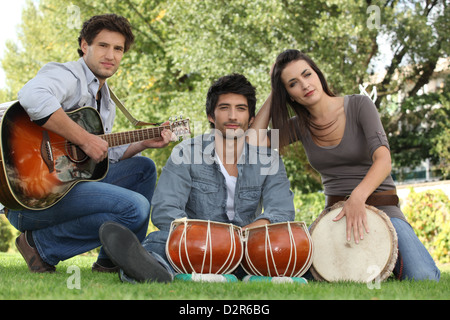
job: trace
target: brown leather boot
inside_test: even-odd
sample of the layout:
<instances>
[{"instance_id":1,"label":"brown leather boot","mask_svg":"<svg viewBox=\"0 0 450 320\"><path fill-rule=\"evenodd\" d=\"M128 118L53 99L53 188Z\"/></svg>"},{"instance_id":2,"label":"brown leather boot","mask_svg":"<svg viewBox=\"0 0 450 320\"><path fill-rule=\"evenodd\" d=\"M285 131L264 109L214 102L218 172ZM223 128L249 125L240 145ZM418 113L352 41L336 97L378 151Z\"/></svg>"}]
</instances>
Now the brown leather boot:
<instances>
[{"instance_id":1,"label":"brown leather boot","mask_svg":"<svg viewBox=\"0 0 450 320\"><path fill-rule=\"evenodd\" d=\"M38 252L36 248L31 247L27 241L25 233L21 233L16 239L15 244L17 248L25 260L27 264L30 271L34 273L52 273L57 269L53 266L43 261Z\"/></svg>"}]
</instances>

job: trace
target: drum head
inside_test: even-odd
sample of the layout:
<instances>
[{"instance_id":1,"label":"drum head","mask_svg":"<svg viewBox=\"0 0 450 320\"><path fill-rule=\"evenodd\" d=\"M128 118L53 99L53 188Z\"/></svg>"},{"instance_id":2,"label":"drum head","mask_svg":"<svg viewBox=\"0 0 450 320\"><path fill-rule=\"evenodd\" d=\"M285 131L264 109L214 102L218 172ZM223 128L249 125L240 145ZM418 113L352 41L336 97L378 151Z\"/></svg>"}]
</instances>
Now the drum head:
<instances>
[{"instance_id":1,"label":"drum head","mask_svg":"<svg viewBox=\"0 0 450 320\"><path fill-rule=\"evenodd\" d=\"M332 221L340 212L344 206L341 202L324 211L313 224L310 229L315 249L315 253L311 269L311 273L317 280L369 282L376 280L382 281L389 276L395 265L397 257L397 235L388 217L382 211L370 206L366 206L367 218L370 232L364 234L364 239L357 244L354 242L353 235L351 240L347 243L346 236L346 217L338 221Z\"/></svg>"}]
</instances>

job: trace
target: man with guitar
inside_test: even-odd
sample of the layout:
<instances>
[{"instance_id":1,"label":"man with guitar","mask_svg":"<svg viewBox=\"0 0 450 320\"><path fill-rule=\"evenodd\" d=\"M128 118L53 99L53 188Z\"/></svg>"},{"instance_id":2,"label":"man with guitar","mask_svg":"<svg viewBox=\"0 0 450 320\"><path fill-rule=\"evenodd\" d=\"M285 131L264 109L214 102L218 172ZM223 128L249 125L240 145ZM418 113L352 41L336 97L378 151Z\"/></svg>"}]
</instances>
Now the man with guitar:
<instances>
[{"instance_id":1,"label":"man with guitar","mask_svg":"<svg viewBox=\"0 0 450 320\"><path fill-rule=\"evenodd\" d=\"M167 146L173 133L167 129L162 130L155 139L148 139L112 148L106 140L81 125L87 116L77 116L81 122L68 115L75 110L96 108L100 117L98 123L103 132L109 134L112 130L116 111L106 80L117 72L124 53L128 51L134 40L130 24L125 18L114 14L106 14L92 17L84 23L78 40L80 60L72 62L47 64L19 91L19 102L33 123L30 127L35 126L43 132L42 152L46 160L42 170L55 175L62 181L83 173L76 165L88 158L96 165L106 169L104 175L96 173L100 170L96 167L93 174L97 179L72 185L60 200L48 207L32 208L32 203L23 208L9 208L7 216L12 225L23 233L16 239L16 245L26 261L31 272L53 272L58 262L93 249L100 245L98 230L105 221L115 221L129 228L142 241L147 233L151 201L156 182L157 173L154 161L138 154L146 148L161 148ZM101 249L97 260L92 267L93 271L110 272L117 271L116 267ZM66 149L75 151L58 159L51 153L57 150L56 135L68 141ZM76 167L64 176L62 172L65 167ZM81 159L76 157L81 154Z\"/></svg>"},{"instance_id":2,"label":"man with guitar","mask_svg":"<svg viewBox=\"0 0 450 320\"><path fill-rule=\"evenodd\" d=\"M278 153L270 148L256 147L252 141L247 142L248 130L254 119L256 102L255 89L243 75L233 74L218 79L209 89L206 101L206 111L211 127L211 133L207 133L185 141L176 146L162 171L153 199L152 222L160 231L151 232L142 243L129 229L114 222L106 222L100 229L100 238L107 255L124 271L120 273L123 281L129 280L168 282L172 280L174 272L167 259L165 249L172 221L185 218L190 219L205 220L236 225L243 228L248 228L273 223L292 221L295 215L293 196L283 163Z\"/></svg>"}]
</instances>

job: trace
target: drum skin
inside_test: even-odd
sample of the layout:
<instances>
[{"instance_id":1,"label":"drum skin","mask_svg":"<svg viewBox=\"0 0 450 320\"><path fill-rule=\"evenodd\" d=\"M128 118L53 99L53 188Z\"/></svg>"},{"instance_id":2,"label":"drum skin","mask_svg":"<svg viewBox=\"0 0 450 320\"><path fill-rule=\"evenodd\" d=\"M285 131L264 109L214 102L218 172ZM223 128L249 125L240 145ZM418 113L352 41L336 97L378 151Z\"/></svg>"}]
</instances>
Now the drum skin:
<instances>
[{"instance_id":1,"label":"drum skin","mask_svg":"<svg viewBox=\"0 0 450 320\"><path fill-rule=\"evenodd\" d=\"M316 250L313 263L310 270L315 280L332 282L343 281L361 282L382 281L388 278L395 266L398 254L398 242L395 230L388 216L383 212L375 207L366 205L366 211L370 232L364 234L364 238L356 245L353 238L348 242L346 238L346 220L332 221L343 208L344 202L338 202L330 208L324 210L309 228Z\"/></svg>"},{"instance_id":2,"label":"drum skin","mask_svg":"<svg viewBox=\"0 0 450 320\"><path fill-rule=\"evenodd\" d=\"M179 273L224 274L232 272L239 264L243 254L243 249L240 228L229 224L200 220L186 220L181 222L173 221L171 231L166 246L166 253L169 260L172 265Z\"/></svg>"},{"instance_id":3,"label":"drum skin","mask_svg":"<svg viewBox=\"0 0 450 320\"><path fill-rule=\"evenodd\" d=\"M288 222L286 223L278 223L252 228L246 230L244 259L242 261L242 266L247 273L254 275L273 277L299 277L307 271L312 261L313 249L311 239L304 223L302 222Z\"/></svg>"}]
</instances>

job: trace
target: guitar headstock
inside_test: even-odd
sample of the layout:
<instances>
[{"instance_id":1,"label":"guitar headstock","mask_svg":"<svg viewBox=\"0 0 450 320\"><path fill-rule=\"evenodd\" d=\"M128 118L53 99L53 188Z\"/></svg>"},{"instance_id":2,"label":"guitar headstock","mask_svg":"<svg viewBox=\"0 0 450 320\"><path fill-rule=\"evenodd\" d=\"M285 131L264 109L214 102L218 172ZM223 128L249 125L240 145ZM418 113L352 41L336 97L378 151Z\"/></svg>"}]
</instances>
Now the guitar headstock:
<instances>
[{"instance_id":1,"label":"guitar headstock","mask_svg":"<svg viewBox=\"0 0 450 320\"><path fill-rule=\"evenodd\" d=\"M181 116L172 118L174 117L169 118L171 132L172 131L180 141L187 138L190 138L191 134L190 127L190 119L188 118L184 119L183 120Z\"/></svg>"}]
</instances>

